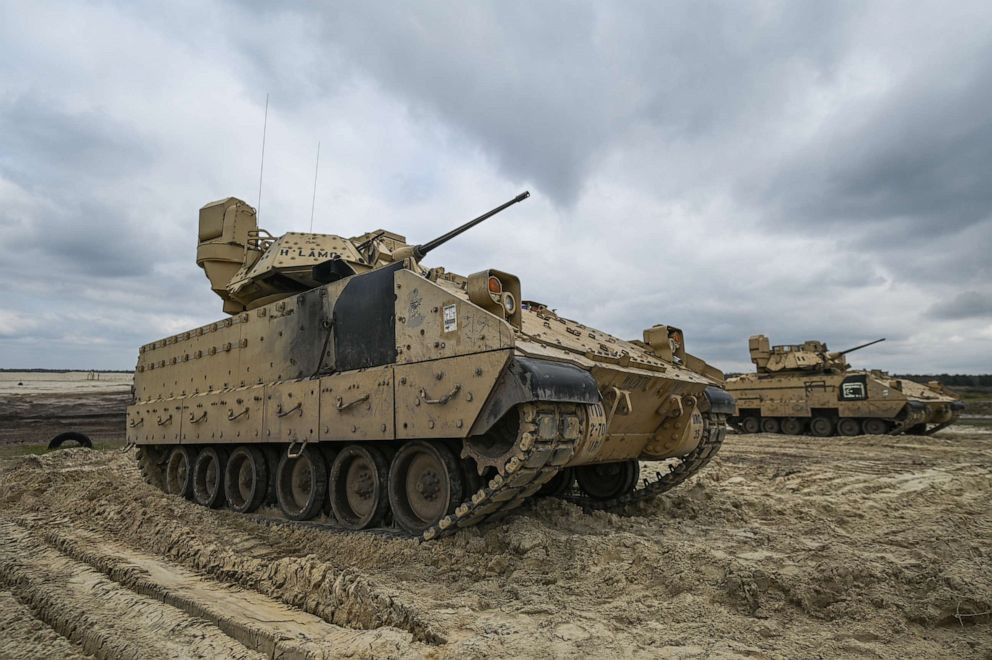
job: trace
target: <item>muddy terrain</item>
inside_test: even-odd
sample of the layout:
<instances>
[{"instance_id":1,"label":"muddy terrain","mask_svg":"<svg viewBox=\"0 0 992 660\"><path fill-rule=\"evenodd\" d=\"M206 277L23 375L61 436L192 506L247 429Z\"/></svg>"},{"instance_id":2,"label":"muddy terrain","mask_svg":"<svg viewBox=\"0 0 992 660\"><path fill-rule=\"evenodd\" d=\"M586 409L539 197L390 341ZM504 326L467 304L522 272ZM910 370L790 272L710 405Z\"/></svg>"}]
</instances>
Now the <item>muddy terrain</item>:
<instances>
[{"instance_id":1,"label":"muddy terrain","mask_svg":"<svg viewBox=\"0 0 992 660\"><path fill-rule=\"evenodd\" d=\"M992 432L980 427L954 426L933 437L817 438L730 434L721 455L699 476L661 500L617 514L585 512L559 500L543 500L501 522L425 544L387 534L351 534L210 510L162 493L141 482L131 451L77 449L0 458L0 658L96 657L577 657L992 657Z\"/></svg>"}]
</instances>

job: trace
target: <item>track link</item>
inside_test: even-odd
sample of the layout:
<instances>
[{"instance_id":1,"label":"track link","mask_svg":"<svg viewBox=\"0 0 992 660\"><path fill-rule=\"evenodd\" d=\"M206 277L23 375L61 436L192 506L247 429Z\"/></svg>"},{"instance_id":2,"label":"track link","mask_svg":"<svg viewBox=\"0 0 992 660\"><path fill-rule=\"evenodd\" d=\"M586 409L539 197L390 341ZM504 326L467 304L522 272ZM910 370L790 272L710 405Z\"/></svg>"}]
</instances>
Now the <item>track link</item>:
<instances>
[{"instance_id":1,"label":"track link","mask_svg":"<svg viewBox=\"0 0 992 660\"><path fill-rule=\"evenodd\" d=\"M644 478L641 486L630 492L618 497L606 500L596 500L575 492L566 493L562 499L575 503L589 510L607 510L620 508L634 503L652 499L681 484L708 464L721 447L726 433L726 416L722 414L703 413L704 425L703 438L694 450L681 458L680 462L671 466L668 473L658 473L654 481Z\"/></svg>"},{"instance_id":2,"label":"track link","mask_svg":"<svg viewBox=\"0 0 992 660\"><path fill-rule=\"evenodd\" d=\"M425 541L453 534L458 529L500 519L519 506L559 472L573 457L579 440L584 432L587 416L580 413L582 404L542 404L528 403L520 406L520 425L512 456L505 464L505 474L497 475L458 507L455 512L423 532L420 538Z\"/></svg>"}]
</instances>

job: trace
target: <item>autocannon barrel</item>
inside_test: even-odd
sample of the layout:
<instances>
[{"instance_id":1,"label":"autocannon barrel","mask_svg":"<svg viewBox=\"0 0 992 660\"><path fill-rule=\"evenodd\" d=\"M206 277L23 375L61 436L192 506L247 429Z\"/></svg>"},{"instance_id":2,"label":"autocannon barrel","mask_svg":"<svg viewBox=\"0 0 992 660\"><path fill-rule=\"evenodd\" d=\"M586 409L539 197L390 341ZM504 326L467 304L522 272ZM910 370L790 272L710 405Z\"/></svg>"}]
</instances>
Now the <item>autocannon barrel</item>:
<instances>
[{"instance_id":1,"label":"autocannon barrel","mask_svg":"<svg viewBox=\"0 0 992 660\"><path fill-rule=\"evenodd\" d=\"M418 261L431 251L491 217L501 212L509 207L526 199L530 196L529 191L525 191L507 202L446 233L426 243L409 248L409 254L402 254L396 255L402 258L408 256L412 256Z\"/></svg>"},{"instance_id":2,"label":"autocannon barrel","mask_svg":"<svg viewBox=\"0 0 992 660\"><path fill-rule=\"evenodd\" d=\"M885 338L881 338L876 340L859 345L853 347L842 351L837 352L838 355L842 355L850 353L887 340Z\"/></svg>"}]
</instances>

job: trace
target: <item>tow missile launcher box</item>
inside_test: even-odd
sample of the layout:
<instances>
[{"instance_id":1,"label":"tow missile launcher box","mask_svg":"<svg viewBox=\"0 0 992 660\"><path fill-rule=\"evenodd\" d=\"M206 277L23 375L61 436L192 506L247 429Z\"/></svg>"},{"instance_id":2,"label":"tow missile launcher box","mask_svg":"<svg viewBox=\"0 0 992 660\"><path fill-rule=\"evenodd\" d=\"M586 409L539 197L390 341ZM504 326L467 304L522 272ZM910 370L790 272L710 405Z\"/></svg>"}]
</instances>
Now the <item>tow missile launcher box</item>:
<instances>
[{"instance_id":1,"label":"tow missile launcher box","mask_svg":"<svg viewBox=\"0 0 992 660\"><path fill-rule=\"evenodd\" d=\"M535 495L560 495L592 507L608 507L661 494L700 469L719 448L734 401L718 386L723 374L685 352L682 332L664 325L645 330L643 341L626 341L560 316L543 304L523 301L521 280L507 272L487 268L466 277L420 264L432 250L528 196L527 192L428 243L410 246L402 235L379 229L353 238L307 232L273 236L258 227L254 208L232 197L201 208L196 261L223 302L225 318L142 346L135 374L136 401L128 410L128 440L136 444L141 471L150 483L203 505L250 513L268 501L270 492L285 518L301 521L326 514L338 526L354 530L393 525L426 540L502 516ZM638 460L674 459L669 472L641 480Z\"/></svg>"}]
</instances>

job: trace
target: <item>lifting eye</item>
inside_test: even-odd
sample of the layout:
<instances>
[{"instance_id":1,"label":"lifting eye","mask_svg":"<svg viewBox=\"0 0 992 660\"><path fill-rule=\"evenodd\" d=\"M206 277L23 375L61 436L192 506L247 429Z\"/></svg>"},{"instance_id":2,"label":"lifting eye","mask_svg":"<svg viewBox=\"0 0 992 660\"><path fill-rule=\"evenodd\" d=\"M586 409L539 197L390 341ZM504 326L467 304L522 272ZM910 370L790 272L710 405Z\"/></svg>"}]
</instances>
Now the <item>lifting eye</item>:
<instances>
[{"instance_id":1,"label":"lifting eye","mask_svg":"<svg viewBox=\"0 0 992 660\"><path fill-rule=\"evenodd\" d=\"M502 282L495 276L489 276L487 285L490 293L498 295L503 291Z\"/></svg>"}]
</instances>

